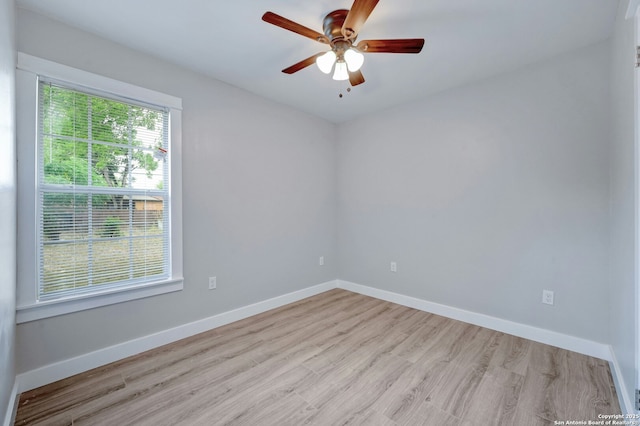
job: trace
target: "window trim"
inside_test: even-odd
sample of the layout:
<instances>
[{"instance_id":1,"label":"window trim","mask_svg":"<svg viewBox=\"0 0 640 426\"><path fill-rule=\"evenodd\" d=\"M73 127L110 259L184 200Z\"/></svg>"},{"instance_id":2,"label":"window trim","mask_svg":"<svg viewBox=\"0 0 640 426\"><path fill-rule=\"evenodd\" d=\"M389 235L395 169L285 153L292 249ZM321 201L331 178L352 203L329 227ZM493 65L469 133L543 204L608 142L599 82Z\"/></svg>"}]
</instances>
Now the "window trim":
<instances>
[{"instance_id":1,"label":"window trim","mask_svg":"<svg viewBox=\"0 0 640 426\"><path fill-rule=\"evenodd\" d=\"M55 316L182 290L183 284L182 211L181 124L182 100L176 97L119 81L18 52L16 79L17 90L20 94L17 104L18 172L18 255L17 269L18 279L16 316L17 324ZM163 106L169 108L170 136L169 177L170 183L169 202L171 207L170 238L170 256L172 276L165 280L134 285L122 288L113 288L56 300L38 301L37 278L38 268L36 243L38 239L36 222L37 190L37 97L39 76L58 80L91 92L102 91L127 100Z\"/></svg>"}]
</instances>

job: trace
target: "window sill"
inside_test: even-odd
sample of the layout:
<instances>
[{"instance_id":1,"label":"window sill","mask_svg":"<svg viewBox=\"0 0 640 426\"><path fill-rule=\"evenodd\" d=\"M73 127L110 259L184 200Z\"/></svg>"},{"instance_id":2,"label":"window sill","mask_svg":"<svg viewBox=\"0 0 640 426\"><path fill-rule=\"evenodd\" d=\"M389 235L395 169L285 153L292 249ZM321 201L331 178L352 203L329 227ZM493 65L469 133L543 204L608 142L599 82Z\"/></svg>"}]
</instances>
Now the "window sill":
<instances>
[{"instance_id":1,"label":"window sill","mask_svg":"<svg viewBox=\"0 0 640 426\"><path fill-rule=\"evenodd\" d=\"M172 292L181 291L183 288L183 277L132 288L118 289L102 293L86 295L82 297L43 302L37 302L33 304L18 306L16 310L16 321L18 324L95 308L153 296Z\"/></svg>"}]
</instances>

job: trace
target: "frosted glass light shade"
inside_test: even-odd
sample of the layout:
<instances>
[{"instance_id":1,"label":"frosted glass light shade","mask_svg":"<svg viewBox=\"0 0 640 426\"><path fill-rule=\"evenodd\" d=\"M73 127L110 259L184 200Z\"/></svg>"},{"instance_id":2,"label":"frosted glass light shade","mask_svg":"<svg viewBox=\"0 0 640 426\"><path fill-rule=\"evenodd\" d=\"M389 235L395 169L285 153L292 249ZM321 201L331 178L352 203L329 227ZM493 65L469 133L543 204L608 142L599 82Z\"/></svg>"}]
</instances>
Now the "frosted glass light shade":
<instances>
[{"instance_id":1,"label":"frosted glass light shade","mask_svg":"<svg viewBox=\"0 0 640 426\"><path fill-rule=\"evenodd\" d=\"M347 64L343 61L338 61L335 65L335 69L333 77L334 80L338 80L340 81L349 79L349 76L347 68Z\"/></svg>"},{"instance_id":2,"label":"frosted glass light shade","mask_svg":"<svg viewBox=\"0 0 640 426\"><path fill-rule=\"evenodd\" d=\"M362 66L364 62L364 55L361 53L351 48L344 53L344 58L347 64L348 70L352 72L358 71Z\"/></svg>"},{"instance_id":3,"label":"frosted glass light shade","mask_svg":"<svg viewBox=\"0 0 640 426\"><path fill-rule=\"evenodd\" d=\"M330 73L336 60L336 55L334 51L329 51L324 54L320 56L316 59L316 63L318 67L323 73L328 74Z\"/></svg>"}]
</instances>

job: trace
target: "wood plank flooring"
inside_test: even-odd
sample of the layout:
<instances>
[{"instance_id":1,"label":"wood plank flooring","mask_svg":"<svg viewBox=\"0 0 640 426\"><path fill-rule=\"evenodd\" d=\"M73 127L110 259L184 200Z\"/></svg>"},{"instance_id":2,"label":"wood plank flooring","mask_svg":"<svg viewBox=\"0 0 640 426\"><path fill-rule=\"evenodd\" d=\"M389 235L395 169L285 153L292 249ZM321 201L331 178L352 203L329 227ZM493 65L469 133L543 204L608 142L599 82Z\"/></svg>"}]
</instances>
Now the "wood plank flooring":
<instances>
[{"instance_id":1,"label":"wood plank flooring","mask_svg":"<svg viewBox=\"0 0 640 426\"><path fill-rule=\"evenodd\" d=\"M346 291L336 289L304 300L21 394L15 425L299 425L553 425L555 421L578 420L598 420L598 414L621 414L608 362Z\"/></svg>"}]
</instances>

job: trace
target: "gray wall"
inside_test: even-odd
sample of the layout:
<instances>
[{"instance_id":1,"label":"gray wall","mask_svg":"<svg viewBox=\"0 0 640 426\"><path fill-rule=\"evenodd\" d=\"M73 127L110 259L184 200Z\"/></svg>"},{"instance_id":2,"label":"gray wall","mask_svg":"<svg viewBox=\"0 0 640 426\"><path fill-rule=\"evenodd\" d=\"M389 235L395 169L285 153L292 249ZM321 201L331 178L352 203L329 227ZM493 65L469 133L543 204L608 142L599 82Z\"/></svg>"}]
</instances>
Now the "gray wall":
<instances>
[{"instance_id":1,"label":"gray wall","mask_svg":"<svg viewBox=\"0 0 640 426\"><path fill-rule=\"evenodd\" d=\"M607 271L608 231L609 43L603 43L532 66L341 125L338 149L338 241L341 279L603 343L608 342L608 302ZM555 306L541 305L542 289L555 290ZM390 261L397 261L398 273L389 272Z\"/></svg>"},{"instance_id":2,"label":"gray wall","mask_svg":"<svg viewBox=\"0 0 640 426\"><path fill-rule=\"evenodd\" d=\"M335 125L263 99L240 90L19 9L17 40L19 51L183 98L183 199L185 291L23 324L17 327L18 372L23 372L48 364L307 287L336 279L335 242ZM209 275L217 275L218 290L209 291L207 285ZM325 266L318 267L318 258L325 255Z\"/></svg>"},{"instance_id":3,"label":"gray wall","mask_svg":"<svg viewBox=\"0 0 640 426\"><path fill-rule=\"evenodd\" d=\"M14 98L15 94L15 73L14 0L0 0L0 422L5 420L5 412L15 380L15 359L14 355L15 343L15 265L16 243L15 239L16 215L15 142Z\"/></svg>"},{"instance_id":4,"label":"gray wall","mask_svg":"<svg viewBox=\"0 0 640 426\"><path fill-rule=\"evenodd\" d=\"M610 286L609 291L611 299L610 320L610 343L613 347L626 385L629 399L634 400L633 390L636 383L635 371L636 365L635 354L638 336L635 326L636 320L635 271L636 253L635 248L637 191L634 184L636 171L637 155L635 148L634 123L635 100L634 71L635 38L633 20L624 20L627 1L621 1L614 34L611 41L613 54L611 79L612 99L611 109L612 117L611 170L611 251Z\"/></svg>"}]
</instances>

